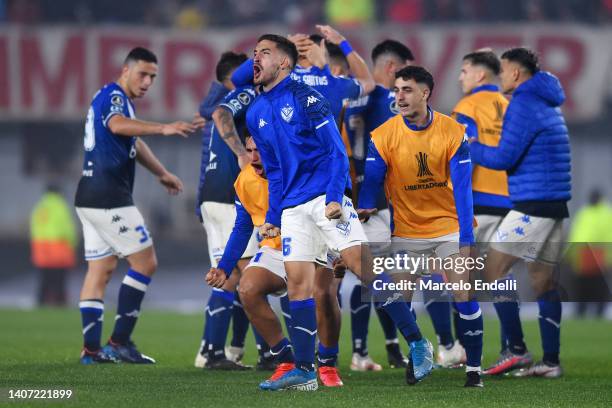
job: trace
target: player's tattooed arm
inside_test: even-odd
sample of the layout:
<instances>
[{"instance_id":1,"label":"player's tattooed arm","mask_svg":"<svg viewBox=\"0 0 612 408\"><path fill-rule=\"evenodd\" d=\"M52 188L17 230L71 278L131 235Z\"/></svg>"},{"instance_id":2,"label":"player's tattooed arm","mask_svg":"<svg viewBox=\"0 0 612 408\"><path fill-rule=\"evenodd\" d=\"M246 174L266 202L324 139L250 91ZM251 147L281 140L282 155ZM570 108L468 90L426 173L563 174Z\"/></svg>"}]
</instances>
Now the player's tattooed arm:
<instances>
[{"instance_id":1,"label":"player's tattooed arm","mask_svg":"<svg viewBox=\"0 0 612 408\"><path fill-rule=\"evenodd\" d=\"M348 44L345 37L332 27L328 25L317 25L316 27L326 39L328 41L340 46L345 54L351 73L360 82L362 89L362 94L366 95L373 91L376 85L372 75L364 59L354 50ZM348 48L344 47L343 41Z\"/></svg>"},{"instance_id":2,"label":"player's tattooed arm","mask_svg":"<svg viewBox=\"0 0 612 408\"><path fill-rule=\"evenodd\" d=\"M240 168L242 168L250 162L246 149L239 136L234 121L232 114L226 108L218 107L212 115L215 126L221 137L238 158Z\"/></svg>"},{"instance_id":3,"label":"player's tattooed arm","mask_svg":"<svg viewBox=\"0 0 612 408\"><path fill-rule=\"evenodd\" d=\"M181 121L166 124L151 122L128 118L121 115L114 115L109 120L107 126L110 131L116 135L129 137L136 136L145 136L158 135L169 136L176 135L184 137L188 137L192 133L204 125L201 123L189 123Z\"/></svg>"},{"instance_id":4,"label":"player's tattooed arm","mask_svg":"<svg viewBox=\"0 0 612 408\"><path fill-rule=\"evenodd\" d=\"M159 181L167 190L170 195L175 195L183 191L183 183L178 177L167 170L144 141L138 138L135 145L137 154L136 153L136 158L139 163L157 177Z\"/></svg>"}]
</instances>

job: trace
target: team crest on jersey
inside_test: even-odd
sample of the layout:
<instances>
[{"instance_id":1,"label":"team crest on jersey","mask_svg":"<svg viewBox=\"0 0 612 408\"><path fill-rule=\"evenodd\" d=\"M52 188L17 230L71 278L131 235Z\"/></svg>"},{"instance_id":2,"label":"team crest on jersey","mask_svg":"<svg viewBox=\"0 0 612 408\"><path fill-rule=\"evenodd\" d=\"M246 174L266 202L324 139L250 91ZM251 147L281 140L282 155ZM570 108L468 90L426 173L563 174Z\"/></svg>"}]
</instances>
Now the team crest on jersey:
<instances>
[{"instance_id":1,"label":"team crest on jersey","mask_svg":"<svg viewBox=\"0 0 612 408\"><path fill-rule=\"evenodd\" d=\"M341 234L345 236L347 236L350 234L351 230L351 226L349 222L339 222L336 226L336 227Z\"/></svg>"},{"instance_id":2,"label":"team crest on jersey","mask_svg":"<svg viewBox=\"0 0 612 408\"><path fill-rule=\"evenodd\" d=\"M292 119L294 111L294 109L290 106L287 104L286 106L281 109L281 115L284 121L288 122Z\"/></svg>"}]
</instances>

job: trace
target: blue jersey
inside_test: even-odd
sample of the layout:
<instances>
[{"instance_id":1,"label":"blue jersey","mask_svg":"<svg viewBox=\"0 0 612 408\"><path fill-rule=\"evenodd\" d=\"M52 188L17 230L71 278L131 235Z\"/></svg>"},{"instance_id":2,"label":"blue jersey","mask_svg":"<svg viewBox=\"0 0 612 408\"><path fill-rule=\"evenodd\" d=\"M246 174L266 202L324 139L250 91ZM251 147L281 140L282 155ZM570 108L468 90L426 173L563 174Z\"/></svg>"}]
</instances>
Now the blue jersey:
<instances>
[{"instance_id":1,"label":"blue jersey","mask_svg":"<svg viewBox=\"0 0 612 408\"><path fill-rule=\"evenodd\" d=\"M329 102L332 114L334 118L339 119L344 100L356 99L361 95L363 90L360 84L357 80L351 78L336 76L332 74L328 65L326 65L322 68L312 66L307 68L296 66L291 73L291 78L296 81L305 83L313 88L326 98ZM253 83L253 59L249 59L242 64L232 75L232 81L236 86Z\"/></svg>"},{"instance_id":2,"label":"blue jersey","mask_svg":"<svg viewBox=\"0 0 612 408\"><path fill-rule=\"evenodd\" d=\"M357 80L350 78L335 76L331 73L329 66L326 65L322 68L314 66L306 68L296 66L291 74L291 78L299 82L302 82L312 87L324 96L329 102L332 114L337 119L339 118L343 105L344 100L357 99L362 93L362 88L360 84Z\"/></svg>"},{"instance_id":3,"label":"blue jersey","mask_svg":"<svg viewBox=\"0 0 612 408\"><path fill-rule=\"evenodd\" d=\"M202 145L201 154L200 175L197 192L196 215L201 218L201 212L200 207L203 200L203 188L205 180L206 170L208 166L210 155L211 136L214 125L211 123L204 127L201 131L201 139ZM200 115L208 121L212 123L212 115L218 104L222 102L224 98L230 91L221 84L217 82L213 82L210 87L209 91L201 103L199 109Z\"/></svg>"},{"instance_id":4,"label":"blue jersey","mask_svg":"<svg viewBox=\"0 0 612 408\"><path fill-rule=\"evenodd\" d=\"M222 138L217 129L213 127L210 140L209 159L208 164L205 169L205 175L200 198L202 202L206 201L233 204L235 200L235 193L233 185L240 170L236 156ZM229 111L233 116L236 128L242 140L246 130L246 125L245 121L247 108L252 104L256 97L256 93L252 87L239 87L227 94L219 106Z\"/></svg>"},{"instance_id":5,"label":"blue jersey","mask_svg":"<svg viewBox=\"0 0 612 408\"><path fill-rule=\"evenodd\" d=\"M113 134L107 126L109 119L115 115L119 115L129 118L134 118L134 109L133 104L119 85L114 82L106 85L95 94L89 109L85 125L84 147L85 151L82 175L76 192L75 203L76 207L97 208L114 208L134 205L132 195L135 171L136 148L135 147L136 137L129 137Z\"/></svg>"},{"instance_id":6,"label":"blue jersey","mask_svg":"<svg viewBox=\"0 0 612 408\"><path fill-rule=\"evenodd\" d=\"M247 126L255 140L265 169L269 184L269 199L270 207L266 216L266 221L279 227L282 209L299 205L321 195L326 195L326 204L332 201L341 202L343 195L350 185L348 159L341 137L330 110L329 104L320 93L303 83L297 82L287 77L268 92L262 92L247 113Z\"/></svg>"},{"instance_id":7,"label":"blue jersey","mask_svg":"<svg viewBox=\"0 0 612 408\"><path fill-rule=\"evenodd\" d=\"M362 181L365 173L365 162L368 151L368 147L370 140L370 133L391 118L399 113L396 105L394 92L378 84L373 91L368 95L350 102L345 114L344 121L352 151L352 156L358 184ZM384 193L378 195L377 204L376 208L381 209L387 208L387 205ZM358 190L360 185L355 186Z\"/></svg>"}]
</instances>

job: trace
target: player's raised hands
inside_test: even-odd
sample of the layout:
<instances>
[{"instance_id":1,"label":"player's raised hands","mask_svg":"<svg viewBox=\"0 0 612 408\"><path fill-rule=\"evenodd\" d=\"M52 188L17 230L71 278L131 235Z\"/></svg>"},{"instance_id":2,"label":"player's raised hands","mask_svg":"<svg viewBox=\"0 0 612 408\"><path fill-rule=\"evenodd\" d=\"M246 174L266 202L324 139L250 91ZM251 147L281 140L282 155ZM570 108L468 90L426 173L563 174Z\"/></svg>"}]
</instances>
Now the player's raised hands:
<instances>
[{"instance_id":1,"label":"player's raised hands","mask_svg":"<svg viewBox=\"0 0 612 408\"><path fill-rule=\"evenodd\" d=\"M280 236L280 228L275 226L269 223L265 223L259 227L259 233L262 237L267 238L274 238L278 236Z\"/></svg>"},{"instance_id":2,"label":"player's raised hands","mask_svg":"<svg viewBox=\"0 0 612 408\"><path fill-rule=\"evenodd\" d=\"M183 191L183 184L179 177L169 172L165 172L167 173L162 174L159 178L160 183L165 187L170 195L176 195Z\"/></svg>"},{"instance_id":3,"label":"player's raised hands","mask_svg":"<svg viewBox=\"0 0 612 408\"><path fill-rule=\"evenodd\" d=\"M321 35L325 37L325 39L335 44L339 44L346 39L345 37L340 34L337 30L328 25L316 25L316 27L321 33Z\"/></svg>"},{"instance_id":4,"label":"player's raised hands","mask_svg":"<svg viewBox=\"0 0 612 408\"><path fill-rule=\"evenodd\" d=\"M372 209L357 209L357 213L360 220L363 223L367 222L371 216L377 212L376 208Z\"/></svg>"},{"instance_id":5,"label":"player's raised hands","mask_svg":"<svg viewBox=\"0 0 612 408\"><path fill-rule=\"evenodd\" d=\"M326 206L325 211L325 215L329 220L341 218L342 214L342 208L341 204L337 202L331 201Z\"/></svg>"},{"instance_id":6,"label":"player's raised hands","mask_svg":"<svg viewBox=\"0 0 612 408\"><path fill-rule=\"evenodd\" d=\"M226 273L221 269L215 268L211 268L207 274L206 273L205 279L206 283L213 287L217 288L221 288L224 284L227 278Z\"/></svg>"},{"instance_id":7,"label":"player's raised hands","mask_svg":"<svg viewBox=\"0 0 612 408\"><path fill-rule=\"evenodd\" d=\"M325 46L323 39L319 45L311 41L310 43L303 48L303 52L301 52L307 59L310 63L316 66L321 68L325 66L327 62L325 54Z\"/></svg>"},{"instance_id":8,"label":"player's raised hands","mask_svg":"<svg viewBox=\"0 0 612 408\"><path fill-rule=\"evenodd\" d=\"M195 132L199 128L194 125L183 121L178 121L168 124L164 124L161 131L162 135L166 136L170 136L177 135L187 138L190 134Z\"/></svg>"}]
</instances>

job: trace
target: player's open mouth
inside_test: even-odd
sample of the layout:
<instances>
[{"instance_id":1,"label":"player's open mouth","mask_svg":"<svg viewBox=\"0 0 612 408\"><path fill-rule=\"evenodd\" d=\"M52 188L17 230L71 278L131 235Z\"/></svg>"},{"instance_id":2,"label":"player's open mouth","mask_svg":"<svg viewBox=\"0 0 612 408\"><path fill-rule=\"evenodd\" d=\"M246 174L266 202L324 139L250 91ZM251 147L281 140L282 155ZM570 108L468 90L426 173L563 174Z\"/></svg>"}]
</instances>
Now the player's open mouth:
<instances>
[{"instance_id":1,"label":"player's open mouth","mask_svg":"<svg viewBox=\"0 0 612 408\"><path fill-rule=\"evenodd\" d=\"M262 71L262 67L257 64L256 63L253 67L254 73L254 79L258 79Z\"/></svg>"}]
</instances>

